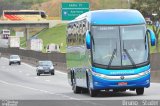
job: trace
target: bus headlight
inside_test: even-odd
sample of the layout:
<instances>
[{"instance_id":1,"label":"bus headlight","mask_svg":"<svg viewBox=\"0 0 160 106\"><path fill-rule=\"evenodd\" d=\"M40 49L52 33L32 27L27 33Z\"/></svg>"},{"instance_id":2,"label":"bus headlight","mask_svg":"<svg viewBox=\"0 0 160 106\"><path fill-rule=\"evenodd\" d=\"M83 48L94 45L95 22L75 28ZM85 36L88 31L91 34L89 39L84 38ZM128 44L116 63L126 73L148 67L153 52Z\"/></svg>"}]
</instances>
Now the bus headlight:
<instances>
[{"instance_id":1,"label":"bus headlight","mask_svg":"<svg viewBox=\"0 0 160 106\"><path fill-rule=\"evenodd\" d=\"M150 73L150 68L149 70L139 73L140 76L142 76L146 75Z\"/></svg>"},{"instance_id":2,"label":"bus headlight","mask_svg":"<svg viewBox=\"0 0 160 106\"><path fill-rule=\"evenodd\" d=\"M92 74L98 77L106 78L105 77L105 75L98 73L92 71Z\"/></svg>"}]
</instances>

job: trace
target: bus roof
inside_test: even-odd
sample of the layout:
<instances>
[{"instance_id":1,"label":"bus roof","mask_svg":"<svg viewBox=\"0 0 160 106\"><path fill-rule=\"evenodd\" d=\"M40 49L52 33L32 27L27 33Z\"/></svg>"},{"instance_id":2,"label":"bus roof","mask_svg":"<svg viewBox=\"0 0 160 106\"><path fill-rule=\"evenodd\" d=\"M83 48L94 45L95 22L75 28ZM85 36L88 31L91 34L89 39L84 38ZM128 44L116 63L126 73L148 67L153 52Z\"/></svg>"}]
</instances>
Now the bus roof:
<instances>
[{"instance_id":1,"label":"bus roof","mask_svg":"<svg viewBox=\"0 0 160 106\"><path fill-rule=\"evenodd\" d=\"M99 10L87 12L77 17L75 20L71 21L72 22L86 17L89 22L93 25L119 25L134 24L145 24L145 20L141 13L139 11L131 9L109 9L107 10Z\"/></svg>"}]
</instances>

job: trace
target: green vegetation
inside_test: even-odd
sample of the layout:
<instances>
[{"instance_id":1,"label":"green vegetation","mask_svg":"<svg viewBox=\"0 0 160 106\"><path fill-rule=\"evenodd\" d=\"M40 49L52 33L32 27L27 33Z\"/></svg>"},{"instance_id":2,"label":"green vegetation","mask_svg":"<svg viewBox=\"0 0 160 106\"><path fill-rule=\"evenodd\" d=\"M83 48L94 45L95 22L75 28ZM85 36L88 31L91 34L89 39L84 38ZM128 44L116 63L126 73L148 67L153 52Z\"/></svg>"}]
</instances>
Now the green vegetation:
<instances>
[{"instance_id":1,"label":"green vegetation","mask_svg":"<svg viewBox=\"0 0 160 106\"><path fill-rule=\"evenodd\" d=\"M38 37L39 38L43 40L43 43L44 47L48 44L53 43L61 45L60 46L60 50L61 52L65 52L66 50L66 24L61 24L59 25L58 25L52 28L46 30L40 33Z\"/></svg>"},{"instance_id":2,"label":"green vegetation","mask_svg":"<svg viewBox=\"0 0 160 106\"><path fill-rule=\"evenodd\" d=\"M39 38L43 40L44 47L48 44L53 43L61 45L60 51L61 49L61 52L66 52L66 26L68 25L64 24L60 24L52 28L46 30L40 33L38 37ZM24 37L22 37L20 41L21 43L21 47L25 48L26 46L26 38ZM156 52L156 48L155 46L153 47L150 46L150 53L154 53ZM11 35L13 36L15 35L15 31L13 30L11 30ZM152 26L150 25L146 26L151 29L152 29ZM159 48L160 46L160 41L159 43ZM64 44L62 45L60 44ZM44 49L43 51L45 51Z\"/></svg>"},{"instance_id":3,"label":"green vegetation","mask_svg":"<svg viewBox=\"0 0 160 106\"><path fill-rule=\"evenodd\" d=\"M143 15L145 18L151 18L149 19L153 21L151 22L155 23L159 22L160 24L160 20L159 16L160 18L160 13L159 8L156 8L160 6L160 1L158 0L134 0L133 2L132 0L131 7L132 9L136 9L140 11ZM155 27L154 24L152 24L152 28L153 28L152 30L154 31L156 39L157 39L156 46L155 52L156 50L156 52L160 52L160 50L159 43L160 45L159 39L160 33L160 29L159 27Z\"/></svg>"},{"instance_id":4,"label":"green vegetation","mask_svg":"<svg viewBox=\"0 0 160 106\"><path fill-rule=\"evenodd\" d=\"M43 43L44 47L48 44L54 43L57 44L61 45L60 51L61 49L61 52L66 52L66 26L68 25L64 24L60 24L52 28L46 30L40 33L38 37L39 38L43 40ZM150 45L150 51L151 53L155 53L156 49L155 45L154 47L151 47ZM21 43L22 45L20 46L25 47L25 38L21 38ZM150 27L149 25L148 28L152 29L151 25ZM64 44L62 45L60 44ZM44 49L43 51L45 51ZM159 44L160 46L160 43Z\"/></svg>"},{"instance_id":5,"label":"green vegetation","mask_svg":"<svg viewBox=\"0 0 160 106\"><path fill-rule=\"evenodd\" d=\"M17 2L28 2L39 3L46 2L50 0L17 0Z\"/></svg>"},{"instance_id":6,"label":"green vegetation","mask_svg":"<svg viewBox=\"0 0 160 106\"><path fill-rule=\"evenodd\" d=\"M150 46L150 53L156 53L156 46ZM152 26L150 25L149 25L146 27L153 30ZM160 40L159 38L158 40L158 44L159 46L158 46L160 50ZM160 37L160 34L159 35ZM150 40L149 41L150 43ZM159 52L160 52L160 51L159 50Z\"/></svg>"},{"instance_id":7,"label":"green vegetation","mask_svg":"<svg viewBox=\"0 0 160 106\"><path fill-rule=\"evenodd\" d=\"M20 4L18 3L22 4L20 3L26 3L27 4L33 5L34 2L35 3L41 3L49 1L50 0L14 0L14 4ZM12 3L13 3L12 0L6 0L3 2ZM23 5L24 5L25 4L23 4ZM32 3L32 4L31 4L31 3Z\"/></svg>"},{"instance_id":8,"label":"green vegetation","mask_svg":"<svg viewBox=\"0 0 160 106\"><path fill-rule=\"evenodd\" d=\"M1 1L0 5L1 9L0 11L0 15L2 14L2 10L16 10L33 9L38 9L46 11L46 13L47 13L49 17L61 17L61 11L60 13L61 3L64 2L89 2L90 4L90 10L108 9L119 8L128 8L128 1L126 0L14 0L14 3L13 0L0 0ZM54 12L55 11L57 12Z\"/></svg>"},{"instance_id":9,"label":"green vegetation","mask_svg":"<svg viewBox=\"0 0 160 106\"><path fill-rule=\"evenodd\" d=\"M26 48L26 38L25 37L21 37L20 40L20 45L22 48Z\"/></svg>"},{"instance_id":10,"label":"green vegetation","mask_svg":"<svg viewBox=\"0 0 160 106\"><path fill-rule=\"evenodd\" d=\"M47 12L49 17L61 17L61 12L60 7L61 9L61 3L64 2L89 2L90 4L90 10L96 10L107 9L111 9L124 8L128 8L128 1L126 0L54 0L50 1L46 3L42 3L40 7L39 5L37 6L31 6L36 9L36 8L40 8L46 11ZM57 11L58 12L53 12L53 11ZM48 4L47 6L45 5Z\"/></svg>"}]
</instances>

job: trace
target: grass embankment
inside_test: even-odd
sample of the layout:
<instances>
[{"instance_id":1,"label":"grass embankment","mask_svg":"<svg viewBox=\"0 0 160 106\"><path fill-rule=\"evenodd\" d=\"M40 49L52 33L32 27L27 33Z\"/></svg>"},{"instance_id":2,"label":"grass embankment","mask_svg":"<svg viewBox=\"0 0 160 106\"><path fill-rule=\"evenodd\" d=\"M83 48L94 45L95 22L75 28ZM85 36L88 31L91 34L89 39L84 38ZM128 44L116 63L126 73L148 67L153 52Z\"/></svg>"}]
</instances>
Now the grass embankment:
<instances>
[{"instance_id":1,"label":"grass embankment","mask_svg":"<svg viewBox=\"0 0 160 106\"><path fill-rule=\"evenodd\" d=\"M59 44L60 46L60 50L61 52L65 52L66 50L66 26L68 25L64 24L59 24L61 25L58 25L52 28L46 30L42 32L38 35L38 39L39 38L43 40L43 43L44 47L48 44L54 43L55 44Z\"/></svg>"},{"instance_id":2,"label":"grass embankment","mask_svg":"<svg viewBox=\"0 0 160 106\"><path fill-rule=\"evenodd\" d=\"M46 30L40 33L38 37L39 38L43 40L43 45L46 46L48 44L54 43L55 44L59 44L61 46L60 51L62 52L66 52L66 26L68 25L64 24L59 24L61 25L58 25L52 28ZM156 51L156 47L154 46L152 47L150 47L150 52L153 53ZM23 44L22 47L25 47L25 38L21 38L21 45L23 42L24 46ZM150 27L149 25L148 28L152 29L151 25ZM159 42L159 46L160 48L160 44ZM43 52L45 51L44 49Z\"/></svg>"},{"instance_id":3,"label":"grass embankment","mask_svg":"<svg viewBox=\"0 0 160 106\"><path fill-rule=\"evenodd\" d=\"M26 48L26 38L24 30L26 30L24 28L20 28L18 29L14 29L19 32L24 32L24 37L20 37L20 44L22 45L19 45L23 48ZM29 34L29 38L30 38L35 35L36 35L42 30L44 29L42 28L28 28Z\"/></svg>"}]
</instances>

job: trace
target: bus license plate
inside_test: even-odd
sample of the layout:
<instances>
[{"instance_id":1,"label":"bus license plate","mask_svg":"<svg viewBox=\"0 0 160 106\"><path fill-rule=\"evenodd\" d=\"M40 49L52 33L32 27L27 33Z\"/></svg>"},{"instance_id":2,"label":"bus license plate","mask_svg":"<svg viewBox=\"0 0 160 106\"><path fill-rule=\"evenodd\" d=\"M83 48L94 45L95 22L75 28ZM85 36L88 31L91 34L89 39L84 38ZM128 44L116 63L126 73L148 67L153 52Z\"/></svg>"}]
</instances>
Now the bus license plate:
<instances>
[{"instance_id":1,"label":"bus license plate","mask_svg":"<svg viewBox=\"0 0 160 106\"><path fill-rule=\"evenodd\" d=\"M118 84L119 86L123 86L129 84L126 82L119 82Z\"/></svg>"}]
</instances>

